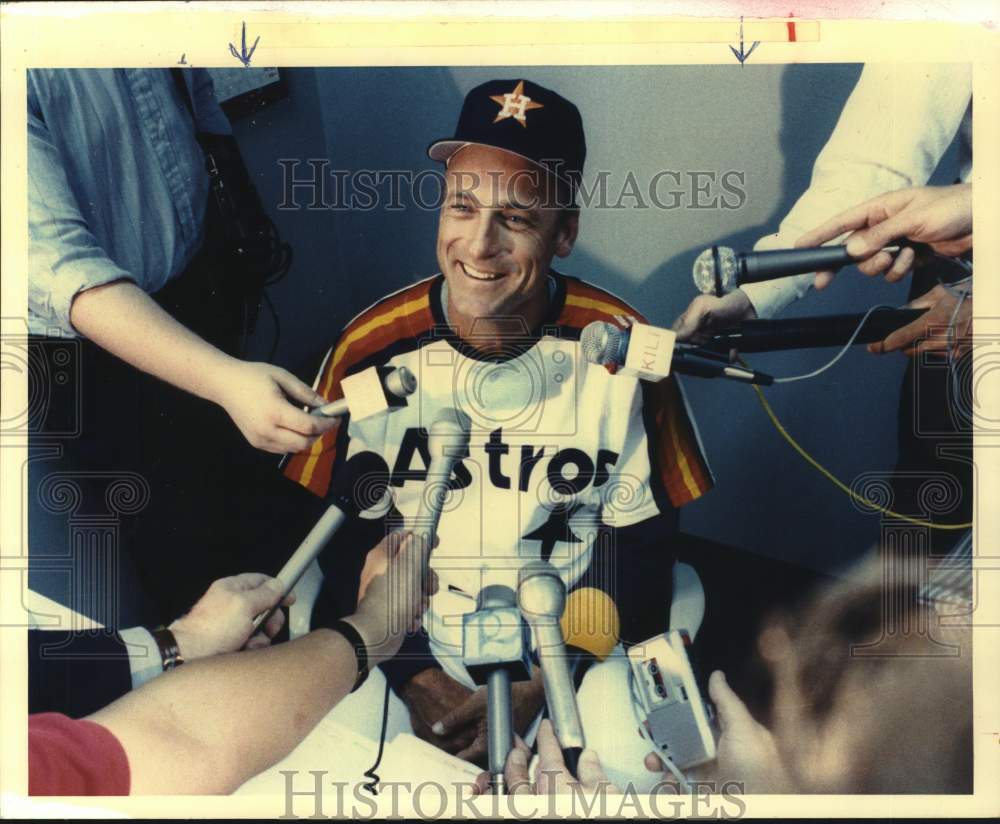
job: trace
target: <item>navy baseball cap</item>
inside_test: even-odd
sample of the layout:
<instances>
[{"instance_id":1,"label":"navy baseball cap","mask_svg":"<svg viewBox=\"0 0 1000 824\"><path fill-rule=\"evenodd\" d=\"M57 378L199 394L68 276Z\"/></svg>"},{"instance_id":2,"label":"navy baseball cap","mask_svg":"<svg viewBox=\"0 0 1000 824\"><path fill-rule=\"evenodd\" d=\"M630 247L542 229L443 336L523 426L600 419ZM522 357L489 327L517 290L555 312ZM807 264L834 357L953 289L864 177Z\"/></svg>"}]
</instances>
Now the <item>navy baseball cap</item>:
<instances>
[{"instance_id":1,"label":"navy baseball cap","mask_svg":"<svg viewBox=\"0 0 1000 824\"><path fill-rule=\"evenodd\" d=\"M581 114L575 105L553 91L526 80L491 80L472 89L465 97L455 134L452 138L437 140L428 147L428 154L432 159L444 162L465 145L474 144L497 148L518 155L543 167L567 185L573 202L581 179L586 153L586 146Z\"/></svg>"}]
</instances>

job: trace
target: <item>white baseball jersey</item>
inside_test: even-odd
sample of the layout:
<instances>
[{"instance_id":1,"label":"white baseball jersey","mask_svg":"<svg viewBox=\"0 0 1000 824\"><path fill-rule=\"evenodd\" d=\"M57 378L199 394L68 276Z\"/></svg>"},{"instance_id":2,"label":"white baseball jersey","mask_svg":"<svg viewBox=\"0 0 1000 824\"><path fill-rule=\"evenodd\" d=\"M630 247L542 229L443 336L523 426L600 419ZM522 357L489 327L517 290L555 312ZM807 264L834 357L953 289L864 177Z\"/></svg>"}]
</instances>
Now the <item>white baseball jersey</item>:
<instances>
[{"instance_id":1,"label":"white baseball jersey","mask_svg":"<svg viewBox=\"0 0 1000 824\"><path fill-rule=\"evenodd\" d=\"M599 526L628 527L699 497L713 482L676 378L650 385L584 361L579 344L580 332L589 322L638 313L617 298L580 280L553 273L554 287L546 320L538 330L512 328L501 354L484 355L475 348L475 332L464 342L447 325L441 298L443 279L440 274L387 297L352 320L327 356L315 388L330 400L340 398L340 380L373 365L406 366L417 376L417 390L405 407L338 426L288 463L285 474L322 496L339 464L361 451L371 451L384 458L392 502L407 521L416 517L430 459L426 430L442 408L457 407L473 420L468 455L456 467L438 530L439 542L430 559L441 584L423 621L433 652L449 674L471 686L462 664L462 614L475 609L477 592L485 585L500 582L516 588L518 568L537 557L554 564L570 588L588 569Z\"/></svg>"}]
</instances>

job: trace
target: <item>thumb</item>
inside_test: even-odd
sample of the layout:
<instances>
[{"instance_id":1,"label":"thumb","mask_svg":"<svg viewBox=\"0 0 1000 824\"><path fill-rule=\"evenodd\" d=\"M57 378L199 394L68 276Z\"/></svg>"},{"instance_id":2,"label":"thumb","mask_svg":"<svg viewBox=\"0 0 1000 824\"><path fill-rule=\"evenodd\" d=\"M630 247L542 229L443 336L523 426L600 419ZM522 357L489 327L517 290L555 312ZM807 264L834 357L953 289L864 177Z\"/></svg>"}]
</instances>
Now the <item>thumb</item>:
<instances>
[{"instance_id":1,"label":"thumb","mask_svg":"<svg viewBox=\"0 0 1000 824\"><path fill-rule=\"evenodd\" d=\"M405 530L392 533L387 544L387 559L390 560L399 555L405 550L411 551L414 542L412 531Z\"/></svg>"},{"instance_id":2,"label":"thumb","mask_svg":"<svg viewBox=\"0 0 1000 824\"><path fill-rule=\"evenodd\" d=\"M678 340L683 341L689 338L697 331L704 313L695 307L691 306L673 323L672 330L676 332Z\"/></svg>"},{"instance_id":3,"label":"thumb","mask_svg":"<svg viewBox=\"0 0 1000 824\"><path fill-rule=\"evenodd\" d=\"M481 713L475 701L471 696L459 705L447 713L431 727L435 735L442 736L449 735L455 731L464 727L472 721L478 720Z\"/></svg>"},{"instance_id":4,"label":"thumb","mask_svg":"<svg viewBox=\"0 0 1000 824\"><path fill-rule=\"evenodd\" d=\"M815 273L813 286L817 290L821 291L831 284L834 280L835 276L835 272L827 270L822 271L818 271Z\"/></svg>"},{"instance_id":5,"label":"thumb","mask_svg":"<svg viewBox=\"0 0 1000 824\"><path fill-rule=\"evenodd\" d=\"M943 298L947 295L945 289L939 284L920 296L906 304L906 308L917 309L930 308L936 305Z\"/></svg>"},{"instance_id":6,"label":"thumb","mask_svg":"<svg viewBox=\"0 0 1000 824\"><path fill-rule=\"evenodd\" d=\"M273 578L263 573L253 572L246 572L236 574L229 579L232 585L231 588L237 591L246 591L258 588Z\"/></svg>"},{"instance_id":7,"label":"thumb","mask_svg":"<svg viewBox=\"0 0 1000 824\"><path fill-rule=\"evenodd\" d=\"M708 688L709 694L717 709L720 726L723 732L734 726L738 726L742 724L757 724L742 701L729 685L723 672L716 671L710 676Z\"/></svg>"},{"instance_id":8,"label":"thumb","mask_svg":"<svg viewBox=\"0 0 1000 824\"><path fill-rule=\"evenodd\" d=\"M601 785L606 784L608 780L597 753L593 750L588 748L581 753L578 763L578 780L583 787L590 789L595 789Z\"/></svg>"},{"instance_id":9,"label":"thumb","mask_svg":"<svg viewBox=\"0 0 1000 824\"><path fill-rule=\"evenodd\" d=\"M327 402L325 398L289 372L283 369L276 369L272 374L275 381L289 398L310 406L319 406Z\"/></svg>"},{"instance_id":10,"label":"thumb","mask_svg":"<svg viewBox=\"0 0 1000 824\"><path fill-rule=\"evenodd\" d=\"M253 615L268 609L278 603L282 599L285 586L283 582L276 578L268 578L255 588L247 590L241 594L248 612Z\"/></svg>"}]
</instances>

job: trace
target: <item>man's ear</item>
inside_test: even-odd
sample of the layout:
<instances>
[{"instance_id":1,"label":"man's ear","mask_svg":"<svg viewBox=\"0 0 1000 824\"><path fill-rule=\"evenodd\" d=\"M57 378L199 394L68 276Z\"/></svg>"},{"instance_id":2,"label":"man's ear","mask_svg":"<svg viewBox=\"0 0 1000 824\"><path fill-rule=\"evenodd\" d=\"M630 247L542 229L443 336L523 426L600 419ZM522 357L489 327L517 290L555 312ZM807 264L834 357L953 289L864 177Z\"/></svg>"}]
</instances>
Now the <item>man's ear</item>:
<instances>
[{"instance_id":1,"label":"man's ear","mask_svg":"<svg viewBox=\"0 0 1000 824\"><path fill-rule=\"evenodd\" d=\"M562 258L567 257L573 249L578 234L579 224L579 210L566 210L560 217L555 240L555 255Z\"/></svg>"}]
</instances>

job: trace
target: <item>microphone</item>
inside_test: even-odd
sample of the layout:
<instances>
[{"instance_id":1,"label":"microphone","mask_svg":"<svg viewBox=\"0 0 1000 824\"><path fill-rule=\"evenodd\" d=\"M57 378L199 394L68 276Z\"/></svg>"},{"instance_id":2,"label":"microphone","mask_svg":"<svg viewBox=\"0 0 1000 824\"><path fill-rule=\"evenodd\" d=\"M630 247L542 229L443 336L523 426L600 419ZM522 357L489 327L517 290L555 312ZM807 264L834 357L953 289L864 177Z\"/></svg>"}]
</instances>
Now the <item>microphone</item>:
<instances>
[{"instance_id":1,"label":"microphone","mask_svg":"<svg viewBox=\"0 0 1000 824\"><path fill-rule=\"evenodd\" d=\"M487 726L489 770L493 787L498 794L504 791L504 767L513 743L514 732L511 699L511 680L530 680L529 644L526 637L526 628L516 603L514 590L504 585L487 585L480 590L477 600L477 611L463 615L463 662L474 683L487 686Z\"/></svg>"},{"instance_id":2,"label":"microphone","mask_svg":"<svg viewBox=\"0 0 1000 824\"><path fill-rule=\"evenodd\" d=\"M471 420L465 413L453 408L446 407L440 410L428 429L428 447L430 461L414 524L415 533L421 540L424 564L426 568L430 549L434 543L443 506L449 490L449 484L455 465L469 455Z\"/></svg>"},{"instance_id":3,"label":"microphone","mask_svg":"<svg viewBox=\"0 0 1000 824\"><path fill-rule=\"evenodd\" d=\"M637 323L624 330L608 322L594 320L582 330L580 340L581 349L586 360L591 363L612 367L618 372L644 380L656 382L668 376L671 371L701 377L720 377L752 384L770 385L774 381L771 376L721 360L703 360L690 351L680 350L675 346L676 335L673 331Z\"/></svg>"},{"instance_id":4,"label":"microphone","mask_svg":"<svg viewBox=\"0 0 1000 824\"><path fill-rule=\"evenodd\" d=\"M730 247L714 246L702 252L695 261L692 271L694 283L701 293L722 296L744 284L764 281L821 270L837 269L856 261L846 252L846 244L811 248L778 250L754 252L737 252ZM896 247L887 247L885 251L896 252L900 249Z\"/></svg>"},{"instance_id":5,"label":"microphone","mask_svg":"<svg viewBox=\"0 0 1000 824\"><path fill-rule=\"evenodd\" d=\"M417 381L411 370L404 366L398 367L379 366L370 368L344 378L341 382L342 398L312 409L309 414L322 417L341 417L350 414L355 421L366 418L378 413L405 405L405 399L414 393L417 387Z\"/></svg>"},{"instance_id":6,"label":"microphone","mask_svg":"<svg viewBox=\"0 0 1000 824\"><path fill-rule=\"evenodd\" d=\"M589 667L596 662L602 662L611 654L618 642L620 634L620 621L618 609L611 597L601 589L590 587L581 587L568 594L560 622L561 633L570 657L569 665L573 674L574 688L578 690Z\"/></svg>"},{"instance_id":7,"label":"microphone","mask_svg":"<svg viewBox=\"0 0 1000 824\"><path fill-rule=\"evenodd\" d=\"M522 568L519 573L518 602L522 614L534 633L548 709L566 766L574 777L578 776L579 757L586 746L560 621L566 601L566 588L556 569L546 561L535 561Z\"/></svg>"},{"instance_id":8,"label":"microphone","mask_svg":"<svg viewBox=\"0 0 1000 824\"><path fill-rule=\"evenodd\" d=\"M734 349L747 353L836 346L843 346L850 338L864 318L864 313L809 317L747 320L735 327L718 332L704 345L705 349L724 352ZM877 309L870 314L854 341L855 345L882 340L894 331L914 321L925 313L926 309Z\"/></svg>"},{"instance_id":9,"label":"microphone","mask_svg":"<svg viewBox=\"0 0 1000 824\"><path fill-rule=\"evenodd\" d=\"M378 503L383 497L388 487L388 479L385 465L381 458L371 451L359 452L347 460L339 473L335 476L330 495L331 502L326 510L276 576L282 584L282 600L293 589L308 567L342 526L349 517L357 517L360 512ZM258 614L252 622L252 636L277 609L276 605L270 609Z\"/></svg>"},{"instance_id":10,"label":"microphone","mask_svg":"<svg viewBox=\"0 0 1000 824\"><path fill-rule=\"evenodd\" d=\"M823 270L835 270L858 261L847 253L845 244L818 247L750 252L737 252L730 247L714 246L703 251L695 261L692 270L693 281L700 292L721 297L744 284L760 282ZM932 266L943 282L950 283L967 277L970 273L960 260L939 255L928 245L921 243L906 243L916 254L916 266ZM896 255L902 247L896 245L884 247L881 251Z\"/></svg>"},{"instance_id":11,"label":"microphone","mask_svg":"<svg viewBox=\"0 0 1000 824\"><path fill-rule=\"evenodd\" d=\"M634 324L624 330L608 322L594 320L581 331L580 346L585 358L588 362L604 366L611 366L618 372L647 381L658 382L670 374L672 357L676 335L673 331L644 324Z\"/></svg>"}]
</instances>

